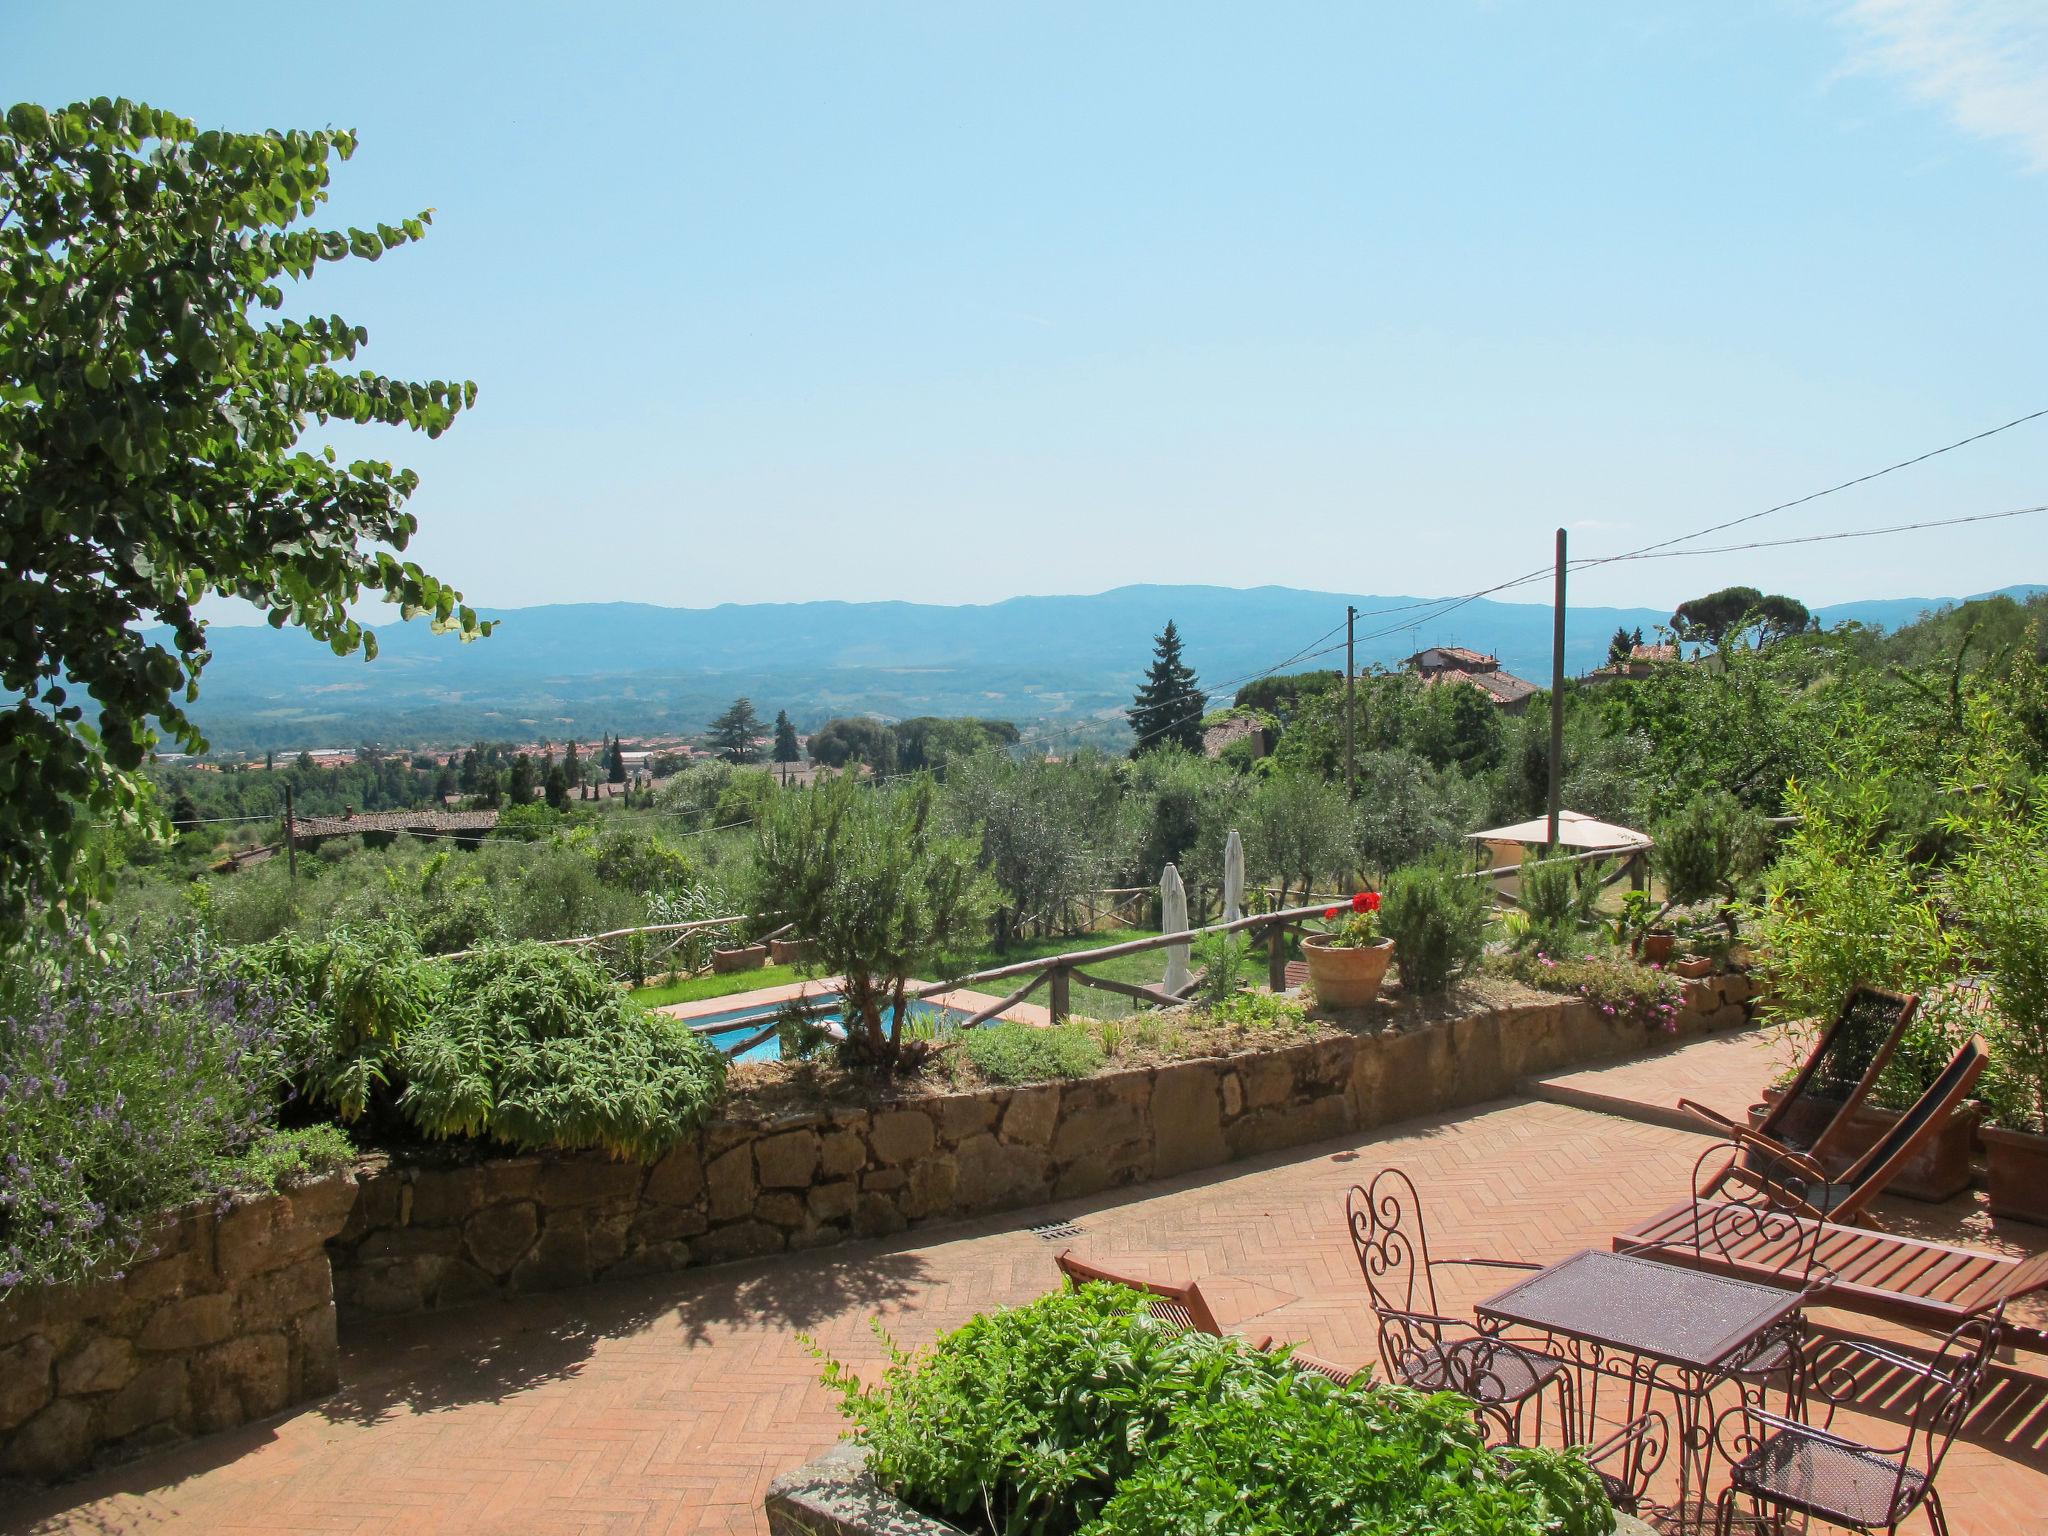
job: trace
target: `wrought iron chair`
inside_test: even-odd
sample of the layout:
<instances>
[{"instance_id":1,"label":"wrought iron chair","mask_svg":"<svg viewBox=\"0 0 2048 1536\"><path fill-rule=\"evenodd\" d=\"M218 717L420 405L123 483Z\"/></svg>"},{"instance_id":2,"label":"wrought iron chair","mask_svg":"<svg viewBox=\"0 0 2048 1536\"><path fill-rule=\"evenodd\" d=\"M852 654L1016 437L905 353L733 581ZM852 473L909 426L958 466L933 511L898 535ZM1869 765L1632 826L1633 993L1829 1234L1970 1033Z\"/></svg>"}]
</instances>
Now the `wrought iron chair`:
<instances>
[{"instance_id":1,"label":"wrought iron chair","mask_svg":"<svg viewBox=\"0 0 2048 1536\"><path fill-rule=\"evenodd\" d=\"M1717 1536L1730 1536L1739 1502L1747 1498L1760 1516L1767 1510L1780 1523L1790 1512L1818 1518L1855 1531L1892 1533L1916 1510L1924 1508L1936 1536L1947 1536L1948 1526L1935 1483L1942 1461L1979 1395L1990 1353L2002 1322L2002 1303L1952 1330L1931 1361L1922 1361L1859 1339L1841 1338L1838 1347L1887 1374L1904 1373L1913 1383L1894 1403L1913 1403L1905 1441L1895 1446L1875 1447L1831 1431L1835 1409L1855 1393L1859 1369L1848 1362L1822 1375L1814 1390L1827 1406L1821 1426L1746 1405L1730 1409L1723 1419L1739 1414L1764 1431L1749 1451L1732 1465L1729 1484L1717 1502Z\"/></svg>"},{"instance_id":2,"label":"wrought iron chair","mask_svg":"<svg viewBox=\"0 0 2048 1536\"><path fill-rule=\"evenodd\" d=\"M1474 1401L1482 1422L1494 1424L1509 1443L1520 1444L1523 1409L1535 1402L1540 1436L1542 1396L1555 1391L1565 1426L1576 1425L1576 1389L1569 1363L1545 1351L1537 1341L1521 1341L1482 1331L1474 1320L1446 1317L1438 1300L1436 1270L1451 1267L1479 1267L1528 1272L1543 1267L1529 1262L1477 1258L1439 1259L1431 1257L1418 1192L1404 1171L1381 1169L1368 1187L1354 1186L1347 1197L1347 1225L1376 1313L1378 1350L1389 1377L1426 1391L1455 1391Z\"/></svg>"}]
</instances>

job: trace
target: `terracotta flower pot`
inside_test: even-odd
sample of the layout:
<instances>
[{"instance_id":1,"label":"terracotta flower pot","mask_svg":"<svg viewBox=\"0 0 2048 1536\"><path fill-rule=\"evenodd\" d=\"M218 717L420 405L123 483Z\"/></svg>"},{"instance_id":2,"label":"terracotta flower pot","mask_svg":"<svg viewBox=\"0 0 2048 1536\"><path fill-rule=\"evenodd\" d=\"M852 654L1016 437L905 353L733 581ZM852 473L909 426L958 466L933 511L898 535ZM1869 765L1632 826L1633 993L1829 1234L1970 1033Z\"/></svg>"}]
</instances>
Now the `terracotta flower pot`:
<instances>
[{"instance_id":1,"label":"terracotta flower pot","mask_svg":"<svg viewBox=\"0 0 2048 1536\"><path fill-rule=\"evenodd\" d=\"M768 954L768 947L764 944L735 948L716 948L711 952L712 971L718 975L758 968L763 965Z\"/></svg>"},{"instance_id":2,"label":"terracotta flower pot","mask_svg":"<svg viewBox=\"0 0 2048 1536\"><path fill-rule=\"evenodd\" d=\"M1335 947L1320 935L1303 939L1303 951L1310 970L1310 983L1321 1006L1329 1010L1365 1007L1375 999L1393 956L1394 944L1388 939L1366 947Z\"/></svg>"},{"instance_id":3,"label":"terracotta flower pot","mask_svg":"<svg viewBox=\"0 0 2048 1536\"><path fill-rule=\"evenodd\" d=\"M814 941L807 939L770 939L769 944L769 963L775 965L800 964L809 963L814 957L815 948Z\"/></svg>"},{"instance_id":4,"label":"terracotta flower pot","mask_svg":"<svg viewBox=\"0 0 2048 1536\"><path fill-rule=\"evenodd\" d=\"M1673 967L1677 974L1688 979L1704 978L1712 973L1715 961L1710 956L1687 956L1676 961Z\"/></svg>"},{"instance_id":5,"label":"terracotta flower pot","mask_svg":"<svg viewBox=\"0 0 2048 1536\"><path fill-rule=\"evenodd\" d=\"M1994 1215L2048 1225L2048 1136L1986 1125L1980 1133L1986 1148L1990 1209Z\"/></svg>"},{"instance_id":6,"label":"terracotta flower pot","mask_svg":"<svg viewBox=\"0 0 2048 1536\"><path fill-rule=\"evenodd\" d=\"M1664 965L1670 958L1675 944L1675 934L1663 931L1652 931L1645 934L1642 940L1641 955L1644 963Z\"/></svg>"}]
</instances>

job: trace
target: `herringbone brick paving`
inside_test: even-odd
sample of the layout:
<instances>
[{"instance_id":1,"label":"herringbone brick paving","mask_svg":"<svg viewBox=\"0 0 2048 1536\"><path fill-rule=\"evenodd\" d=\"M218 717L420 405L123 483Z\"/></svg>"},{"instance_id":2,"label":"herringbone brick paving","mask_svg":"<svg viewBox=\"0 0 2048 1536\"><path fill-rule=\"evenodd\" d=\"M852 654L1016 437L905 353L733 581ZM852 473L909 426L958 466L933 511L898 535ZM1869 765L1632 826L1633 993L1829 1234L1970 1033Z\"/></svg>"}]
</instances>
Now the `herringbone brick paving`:
<instances>
[{"instance_id":1,"label":"herringbone brick paving","mask_svg":"<svg viewBox=\"0 0 2048 1536\"><path fill-rule=\"evenodd\" d=\"M1173 1279L1201 1278L1227 1325L1295 1341L1331 1359L1365 1364L1373 1353L1371 1316L1341 1222L1345 1189L1385 1164L1407 1167L1422 1187L1441 1251L1547 1260L1604 1241L1624 1223L1677 1197L1702 1141L1685 1133L1543 1102L1511 1101L1132 1191L807 1255L531 1298L359 1329L344 1340L343 1391L323 1403L43 1494L0 1520L5 1531L634 1533L761 1531L760 1499L770 1478L829 1446L840 1424L802 1337L862 1370L883 1361L870 1318L912 1346L992 1305L1025 1301L1053 1285L1055 1245L1021 1230L1052 1215L1079 1220L1084 1234L1064 1241L1094 1261ZM2048 1408L2025 1382L2005 1386L1941 1476L1957 1532L2039 1531L2048 1502Z\"/></svg>"}]
</instances>

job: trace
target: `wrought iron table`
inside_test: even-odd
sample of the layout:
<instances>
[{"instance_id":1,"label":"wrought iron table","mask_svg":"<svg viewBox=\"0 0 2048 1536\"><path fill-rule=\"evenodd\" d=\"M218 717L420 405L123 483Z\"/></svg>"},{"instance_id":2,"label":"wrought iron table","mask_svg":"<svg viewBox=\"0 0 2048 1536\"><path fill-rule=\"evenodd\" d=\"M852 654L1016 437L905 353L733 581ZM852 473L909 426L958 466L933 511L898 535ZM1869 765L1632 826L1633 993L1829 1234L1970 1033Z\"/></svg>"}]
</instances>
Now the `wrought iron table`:
<instances>
[{"instance_id":1,"label":"wrought iron table","mask_svg":"<svg viewBox=\"0 0 2048 1536\"><path fill-rule=\"evenodd\" d=\"M1585 1374L1580 1438L1590 1444L1600 1379L1609 1376L1627 1385L1626 1421L1634 1418L1660 1387L1673 1395L1679 1494L1664 1528L1692 1529L1712 1522L1709 1481L1713 1444L1710 1393L1770 1335L1793 1318L1804 1298L1801 1292L1604 1250L1586 1250L1547 1267L1477 1305L1476 1314L1489 1327L1515 1326L1549 1335Z\"/></svg>"}]
</instances>

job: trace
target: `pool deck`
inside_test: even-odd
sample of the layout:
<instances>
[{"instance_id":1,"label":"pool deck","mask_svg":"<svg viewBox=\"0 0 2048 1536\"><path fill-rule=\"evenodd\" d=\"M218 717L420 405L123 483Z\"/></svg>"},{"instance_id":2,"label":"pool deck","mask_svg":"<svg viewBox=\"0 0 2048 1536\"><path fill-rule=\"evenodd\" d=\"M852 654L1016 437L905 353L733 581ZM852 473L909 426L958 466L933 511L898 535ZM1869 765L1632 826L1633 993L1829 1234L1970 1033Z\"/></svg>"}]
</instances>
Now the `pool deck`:
<instances>
[{"instance_id":1,"label":"pool deck","mask_svg":"<svg viewBox=\"0 0 2048 1536\"><path fill-rule=\"evenodd\" d=\"M835 993L841 989L841 977L827 976L739 993L663 1006L656 1011L685 1021L745 1010L776 1007L790 1000ZM933 995L922 1000L971 1016L1002 1001L1000 996L967 989L956 989ZM1002 1012L1000 1018L1036 1025L1051 1025L1050 1010L1038 1004L1017 1003ZM915 988L929 984L913 979L910 984Z\"/></svg>"}]
</instances>

